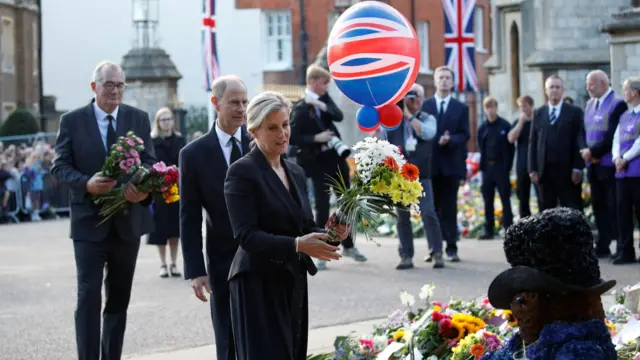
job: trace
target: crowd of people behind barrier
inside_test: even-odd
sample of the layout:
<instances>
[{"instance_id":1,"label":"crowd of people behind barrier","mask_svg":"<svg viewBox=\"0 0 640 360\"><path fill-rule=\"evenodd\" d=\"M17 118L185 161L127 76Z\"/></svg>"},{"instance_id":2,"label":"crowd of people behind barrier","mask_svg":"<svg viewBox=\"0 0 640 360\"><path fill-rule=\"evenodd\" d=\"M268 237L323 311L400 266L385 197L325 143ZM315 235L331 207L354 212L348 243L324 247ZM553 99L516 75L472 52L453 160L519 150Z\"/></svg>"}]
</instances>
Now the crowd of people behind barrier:
<instances>
[{"instance_id":1,"label":"crowd of people behind barrier","mask_svg":"<svg viewBox=\"0 0 640 360\"><path fill-rule=\"evenodd\" d=\"M27 138L27 141L21 140L15 140L4 142L0 140L0 224L28 221L39 221L43 218L54 218L68 213L68 192L61 188L66 185L57 183L49 173L54 156L54 148L39 134Z\"/></svg>"}]
</instances>

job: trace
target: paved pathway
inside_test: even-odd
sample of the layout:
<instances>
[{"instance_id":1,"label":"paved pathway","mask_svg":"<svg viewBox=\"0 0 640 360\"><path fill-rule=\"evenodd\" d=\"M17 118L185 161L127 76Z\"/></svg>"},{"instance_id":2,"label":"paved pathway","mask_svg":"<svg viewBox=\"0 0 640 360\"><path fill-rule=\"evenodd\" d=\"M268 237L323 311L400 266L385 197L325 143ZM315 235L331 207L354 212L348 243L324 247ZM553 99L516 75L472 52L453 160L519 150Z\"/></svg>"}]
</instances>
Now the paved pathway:
<instances>
[{"instance_id":1,"label":"paved pathway","mask_svg":"<svg viewBox=\"0 0 640 360\"><path fill-rule=\"evenodd\" d=\"M75 359L75 340L73 322L76 289L74 260L71 241L68 237L68 220L41 223L0 226L0 350L0 359L17 360L58 360ZM446 300L452 296L470 299L485 293L491 278L506 266L500 240L484 242L464 239L459 246L463 262L435 271L420 261L427 252L425 239L416 240L416 269L401 272L394 269L398 260L395 239L379 239L381 246L361 241L357 246L370 258L369 262L362 264L347 259L330 265L328 270L310 278L310 327L317 328L381 318L400 306L398 294L402 289L417 294L424 283L436 283L436 300ZM213 341L208 305L200 302L192 294L188 282L181 279L161 279L157 277L158 263L156 249L150 246L142 245L134 284L124 351L127 356L135 358L144 355L211 345ZM620 284L636 283L640 275L640 265L616 267L603 263L603 277L617 279ZM330 334L343 332L328 327Z\"/></svg>"}]
</instances>

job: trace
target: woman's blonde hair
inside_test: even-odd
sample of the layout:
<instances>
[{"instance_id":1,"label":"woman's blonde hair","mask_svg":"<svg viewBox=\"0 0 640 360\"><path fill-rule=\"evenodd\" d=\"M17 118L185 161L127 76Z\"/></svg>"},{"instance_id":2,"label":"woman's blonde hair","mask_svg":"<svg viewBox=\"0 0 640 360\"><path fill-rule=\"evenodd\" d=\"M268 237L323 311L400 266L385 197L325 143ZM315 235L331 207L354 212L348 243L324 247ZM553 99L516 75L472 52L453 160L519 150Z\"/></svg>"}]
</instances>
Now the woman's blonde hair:
<instances>
[{"instance_id":1,"label":"woman's blonde hair","mask_svg":"<svg viewBox=\"0 0 640 360\"><path fill-rule=\"evenodd\" d=\"M265 91L255 96L249 103L246 110L247 120L247 130L251 131L256 129L263 123L264 119L272 113L285 109L290 112L292 104L285 96L277 92L269 91Z\"/></svg>"},{"instance_id":2,"label":"woman's blonde hair","mask_svg":"<svg viewBox=\"0 0 640 360\"><path fill-rule=\"evenodd\" d=\"M174 134L178 134L178 133L175 128L175 119L173 113L171 109L167 107L163 107L156 112L151 132L151 137L154 138L162 137L163 132L162 131L159 124L161 118L163 114L168 113L173 120L174 118L174 127L172 130L172 135Z\"/></svg>"}]
</instances>

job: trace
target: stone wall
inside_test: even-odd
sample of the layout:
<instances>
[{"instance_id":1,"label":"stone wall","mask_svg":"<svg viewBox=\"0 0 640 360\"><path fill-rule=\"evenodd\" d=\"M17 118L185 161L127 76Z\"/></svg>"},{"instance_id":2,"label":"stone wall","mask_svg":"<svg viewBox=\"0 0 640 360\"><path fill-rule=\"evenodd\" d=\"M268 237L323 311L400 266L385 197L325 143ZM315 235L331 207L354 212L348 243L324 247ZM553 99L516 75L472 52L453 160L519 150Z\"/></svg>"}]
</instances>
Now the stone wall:
<instances>
[{"instance_id":1,"label":"stone wall","mask_svg":"<svg viewBox=\"0 0 640 360\"><path fill-rule=\"evenodd\" d=\"M621 38L614 38L611 40L612 86L615 91L622 94L622 85L625 79L631 76L636 76L640 75L640 33L635 36L629 36Z\"/></svg>"}]
</instances>

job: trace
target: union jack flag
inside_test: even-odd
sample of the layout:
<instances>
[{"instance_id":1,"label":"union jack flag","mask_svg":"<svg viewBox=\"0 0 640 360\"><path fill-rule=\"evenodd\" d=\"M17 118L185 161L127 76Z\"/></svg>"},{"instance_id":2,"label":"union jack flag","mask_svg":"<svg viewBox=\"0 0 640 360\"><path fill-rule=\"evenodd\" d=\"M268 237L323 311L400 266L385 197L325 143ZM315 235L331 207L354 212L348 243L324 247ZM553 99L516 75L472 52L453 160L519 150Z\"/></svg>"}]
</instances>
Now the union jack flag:
<instances>
[{"instance_id":1,"label":"union jack flag","mask_svg":"<svg viewBox=\"0 0 640 360\"><path fill-rule=\"evenodd\" d=\"M215 19L215 0L203 0L202 13L203 11L202 36L201 34L203 62L205 73L205 87L207 91L211 91L213 81L220 75L220 70L218 61L217 50L216 30L215 29L216 24Z\"/></svg>"},{"instance_id":2,"label":"union jack flag","mask_svg":"<svg viewBox=\"0 0 640 360\"><path fill-rule=\"evenodd\" d=\"M459 92L470 91L477 91L479 87L475 66L474 14L476 5L476 0L442 0L445 23L445 62L453 71L455 75L455 84L454 88Z\"/></svg>"}]
</instances>

